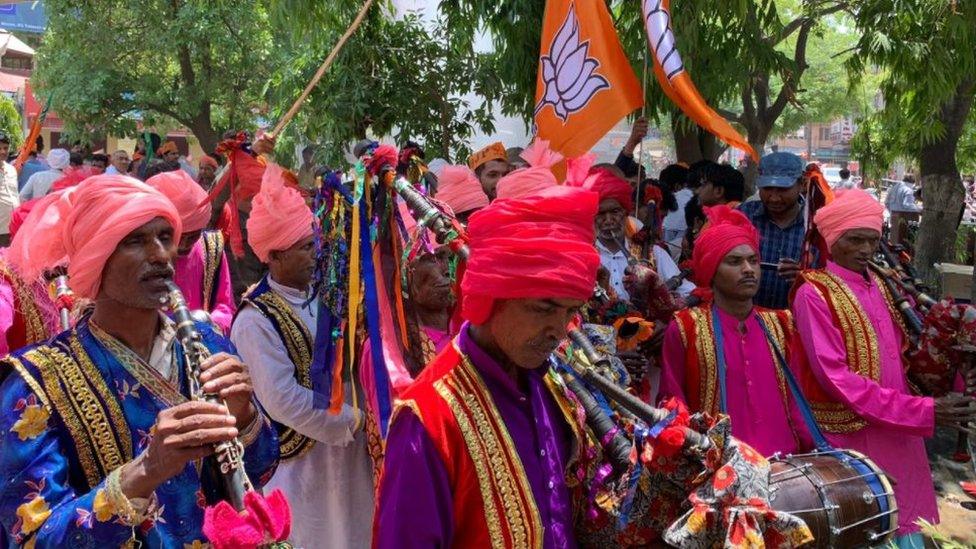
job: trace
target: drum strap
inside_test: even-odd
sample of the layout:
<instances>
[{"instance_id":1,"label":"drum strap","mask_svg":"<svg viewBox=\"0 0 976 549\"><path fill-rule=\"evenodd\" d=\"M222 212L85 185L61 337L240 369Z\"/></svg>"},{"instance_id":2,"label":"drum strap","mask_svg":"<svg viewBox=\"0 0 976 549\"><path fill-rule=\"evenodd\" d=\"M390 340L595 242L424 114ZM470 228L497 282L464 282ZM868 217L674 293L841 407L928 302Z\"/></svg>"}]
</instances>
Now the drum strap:
<instances>
[{"instance_id":1,"label":"drum strap","mask_svg":"<svg viewBox=\"0 0 976 549\"><path fill-rule=\"evenodd\" d=\"M815 419L809 403L803 394L783 354L761 316L757 315L758 321L776 356L776 360L796 401L804 421L808 428L817 449L822 450L831 450L832 446L826 440Z\"/></svg>"},{"instance_id":2,"label":"drum strap","mask_svg":"<svg viewBox=\"0 0 976 549\"><path fill-rule=\"evenodd\" d=\"M799 387L779 346L772 335L761 315L756 315L757 320L765 335L771 348L774 352L777 364L781 371L796 401L804 421L812 437L817 449L828 450L833 449L825 438L815 420L809 404ZM726 364L724 354L724 341L717 306L712 304L712 322L716 348L717 373L719 390L719 410L723 413L727 413L726 372Z\"/></svg>"}]
</instances>

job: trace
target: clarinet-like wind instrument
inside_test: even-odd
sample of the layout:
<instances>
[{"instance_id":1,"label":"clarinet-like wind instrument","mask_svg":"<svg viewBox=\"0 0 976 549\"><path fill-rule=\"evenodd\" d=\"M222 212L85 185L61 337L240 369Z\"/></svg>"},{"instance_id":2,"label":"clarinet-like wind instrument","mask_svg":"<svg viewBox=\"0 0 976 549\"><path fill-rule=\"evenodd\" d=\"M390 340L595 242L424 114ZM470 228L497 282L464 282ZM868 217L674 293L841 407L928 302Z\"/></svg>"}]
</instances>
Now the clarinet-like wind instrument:
<instances>
[{"instance_id":1,"label":"clarinet-like wind instrument","mask_svg":"<svg viewBox=\"0 0 976 549\"><path fill-rule=\"evenodd\" d=\"M226 403L217 395L203 392L199 378L201 373L200 366L211 354L198 331L190 311L180 290L172 281L166 281L169 292L169 303L176 325L176 334L184 353L184 359L191 399L222 404ZM216 445L213 455L206 459L204 466L213 467L223 486L226 499L238 512L245 511L244 498L246 493L255 490L244 469L244 447L239 438Z\"/></svg>"}]
</instances>

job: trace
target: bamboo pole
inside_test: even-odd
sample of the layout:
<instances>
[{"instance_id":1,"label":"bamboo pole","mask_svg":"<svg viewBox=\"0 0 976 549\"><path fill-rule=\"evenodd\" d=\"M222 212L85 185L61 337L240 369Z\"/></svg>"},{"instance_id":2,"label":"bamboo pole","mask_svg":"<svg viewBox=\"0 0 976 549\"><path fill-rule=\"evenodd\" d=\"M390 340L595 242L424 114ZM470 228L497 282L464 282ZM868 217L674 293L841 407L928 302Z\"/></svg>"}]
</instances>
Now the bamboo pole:
<instances>
[{"instance_id":1,"label":"bamboo pole","mask_svg":"<svg viewBox=\"0 0 976 549\"><path fill-rule=\"evenodd\" d=\"M308 96L324 75L348 40L361 25L374 0L366 0L356 17L339 40L300 95L270 133L269 137L273 139L279 136L284 129L297 113Z\"/></svg>"}]
</instances>

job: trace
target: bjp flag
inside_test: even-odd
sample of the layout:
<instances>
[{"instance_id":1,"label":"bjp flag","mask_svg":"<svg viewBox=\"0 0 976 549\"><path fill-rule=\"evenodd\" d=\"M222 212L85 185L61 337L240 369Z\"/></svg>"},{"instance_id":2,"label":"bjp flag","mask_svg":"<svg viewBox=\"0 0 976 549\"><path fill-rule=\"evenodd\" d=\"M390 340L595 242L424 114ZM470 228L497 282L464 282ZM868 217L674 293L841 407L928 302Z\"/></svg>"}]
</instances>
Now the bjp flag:
<instances>
[{"instance_id":1,"label":"bjp flag","mask_svg":"<svg viewBox=\"0 0 976 549\"><path fill-rule=\"evenodd\" d=\"M604 0L548 0L544 16L534 116L538 138L550 141L551 148L569 158L583 155L623 118L642 105L643 100L641 86L621 46Z\"/></svg>"}]
</instances>

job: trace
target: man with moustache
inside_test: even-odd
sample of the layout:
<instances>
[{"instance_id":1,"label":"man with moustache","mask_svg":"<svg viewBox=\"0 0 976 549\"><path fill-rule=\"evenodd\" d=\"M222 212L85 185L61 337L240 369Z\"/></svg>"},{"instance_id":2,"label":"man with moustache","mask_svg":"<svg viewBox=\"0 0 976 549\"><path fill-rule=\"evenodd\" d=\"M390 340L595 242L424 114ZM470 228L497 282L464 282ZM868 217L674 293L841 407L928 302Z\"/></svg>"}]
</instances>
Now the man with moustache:
<instances>
[{"instance_id":1,"label":"man with moustache","mask_svg":"<svg viewBox=\"0 0 976 549\"><path fill-rule=\"evenodd\" d=\"M502 142L495 142L474 153L469 157L468 166L475 174L481 185L483 190L490 202L496 198L496 187L500 179L510 171L507 152Z\"/></svg>"},{"instance_id":2,"label":"man with moustache","mask_svg":"<svg viewBox=\"0 0 976 549\"><path fill-rule=\"evenodd\" d=\"M938 522L938 511L924 439L932 436L937 425L967 431L966 423L976 419L976 403L973 398L949 395L935 399L910 393L902 351L907 337L900 313L883 282L871 273L867 265L877 251L881 236L884 208L874 197L859 189L838 192L834 201L818 210L813 219L831 254L824 269L803 271L792 305L797 328L794 368L820 428L832 446L859 451L877 463L887 474L898 481L893 486L898 506L897 543L899 547L924 547L918 519Z\"/></svg>"},{"instance_id":3,"label":"man with moustache","mask_svg":"<svg viewBox=\"0 0 976 549\"><path fill-rule=\"evenodd\" d=\"M254 197L246 228L248 242L261 262L268 266L268 274L246 292L230 334L242 357L251 364L256 396L278 430L281 463L268 488L280 488L291 501L293 523L290 541L298 548L368 548L373 506L373 472L360 410L353 407L352 384L343 384L348 389L339 414L329 412L329 395L314 391L311 378L312 346L317 329L318 309L310 300L311 282L315 266L315 218L297 189L286 186L282 167L270 163L265 169L259 193Z\"/></svg>"},{"instance_id":4,"label":"man with moustache","mask_svg":"<svg viewBox=\"0 0 976 549\"><path fill-rule=\"evenodd\" d=\"M178 253L175 263L174 281L180 288L190 309L208 312L213 323L225 334L229 334L235 309L228 263L224 249L224 238L220 231L205 231L211 217L211 205L207 198L207 194L184 170L175 170L155 175L147 179L146 183L161 192L174 204L182 219L183 231L178 247Z\"/></svg>"},{"instance_id":5,"label":"man with moustache","mask_svg":"<svg viewBox=\"0 0 976 549\"><path fill-rule=\"evenodd\" d=\"M777 453L794 453L810 449L812 442L793 396L788 390L784 379L789 341L794 331L789 311L773 311L754 306L753 299L759 289L759 237L756 230L742 213L721 205L706 209L709 223L698 237L692 258L695 282L709 294L700 306L678 311L666 332L664 341L662 382L659 400L675 397L685 400L692 412L723 413L732 417L732 434L765 455Z\"/></svg>"},{"instance_id":6,"label":"man with moustache","mask_svg":"<svg viewBox=\"0 0 976 549\"><path fill-rule=\"evenodd\" d=\"M391 424L374 527L375 548L519 546L512 532L527 533L520 546L568 547L575 546L573 503L565 481L573 437L578 435L562 416L559 391L550 384L550 356L566 335L567 326L592 292L600 257L592 246L596 194L560 185L526 198L501 200L472 216L469 226L471 256L462 282L462 315L466 321L455 339L402 395ZM491 453L475 450L464 443L472 435L484 440ZM511 486L515 492L504 495L497 492L499 486ZM492 539L491 531L504 538Z\"/></svg>"},{"instance_id":7,"label":"man with moustache","mask_svg":"<svg viewBox=\"0 0 976 549\"><path fill-rule=\"evenodd\" d=\"M204 502L220 500L223 486L201 477L199 460L213 453L214 445L240 437L247 474L258 488L274 470L278 456L275 432L253 400L248 370L232 353L232 344L201 322L195 325L212 356L201 364L202 390L219 396L227 405L190 400L185 358L176 340L176 325L158 309L165 300L181 230L181 218L168 199L150 187L126 176L100 175L45 198L25 221L23 265L29 278L66 260L73 290L79 297L94 300L93 311L70 330L8 356L0 365L4 379L0 391L0 467L5 473L0 483L0 521L10 543L27 547L127 546L170 547L199 546L208 542L202 531Z\"/></svg>"}]
</instances>

